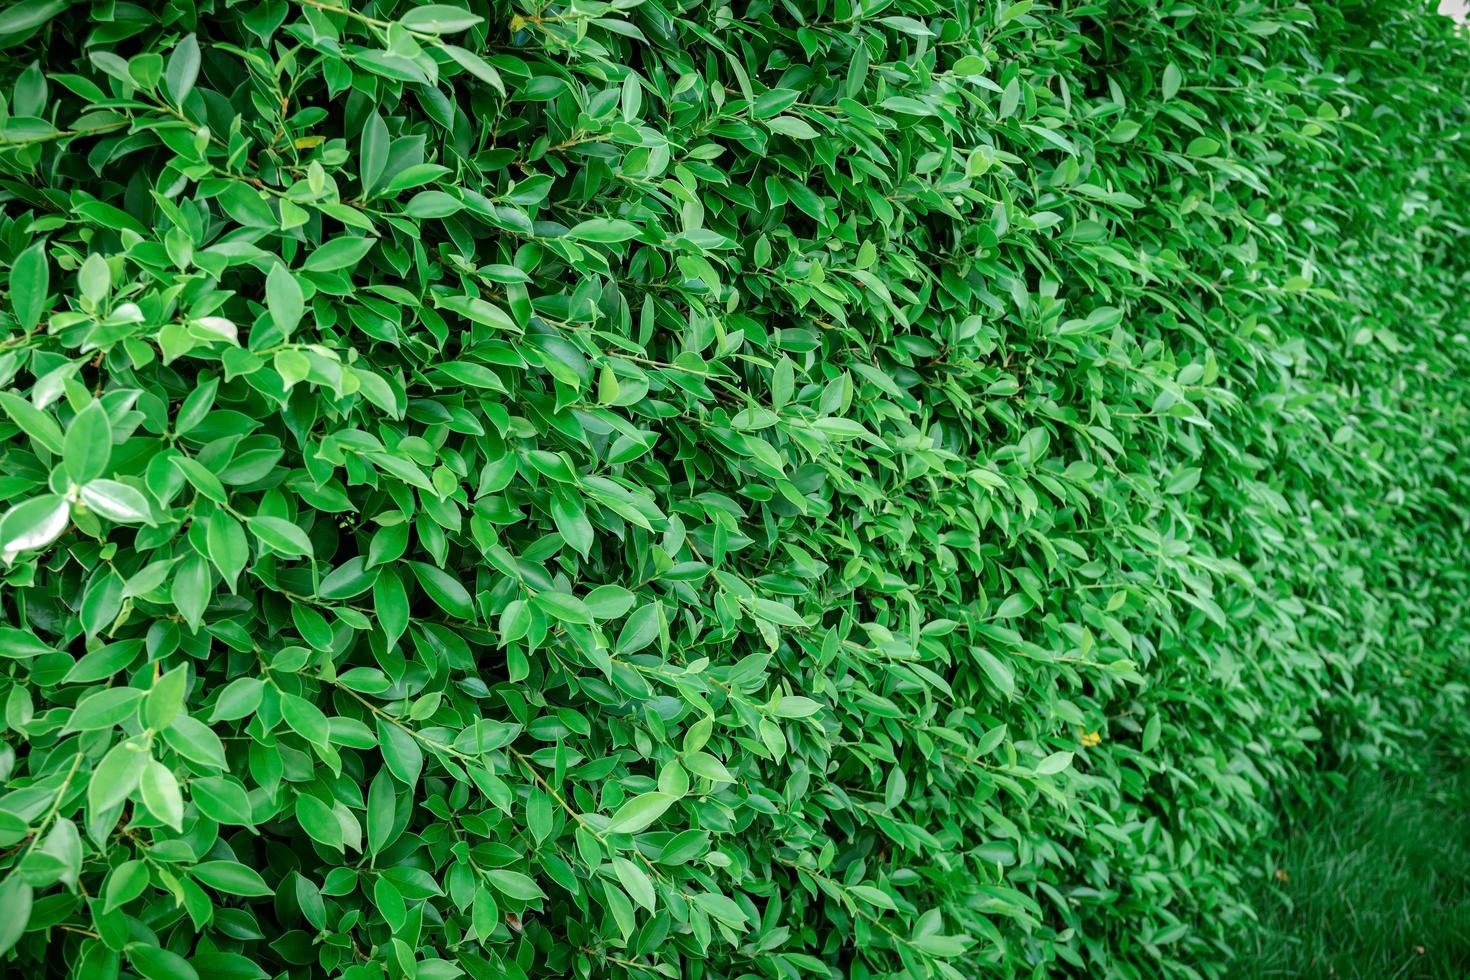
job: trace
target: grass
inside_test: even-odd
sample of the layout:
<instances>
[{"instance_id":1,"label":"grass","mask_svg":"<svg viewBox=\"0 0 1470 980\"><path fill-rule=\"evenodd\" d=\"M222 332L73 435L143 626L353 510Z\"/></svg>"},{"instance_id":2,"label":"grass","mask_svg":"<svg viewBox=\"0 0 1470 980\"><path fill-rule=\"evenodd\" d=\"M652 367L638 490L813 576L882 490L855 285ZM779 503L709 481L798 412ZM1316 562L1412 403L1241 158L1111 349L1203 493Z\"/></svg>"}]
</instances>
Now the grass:
<instances>
[{"instance_id":1,"label":"grass","mask_svg":"<svg viewBox=\"0 0 1470 980\"><path fill-rule=\"evenodd\" d=\"M1348 780L1334 804L1311 813L1279 841L1255 900L1264 925L1253 953L1243 957L1238 976L1245 978L1360 978L1378 980L1470 977L1470 767L1462 765L1423 776L1361 773Z\"/></svg>"}]
</instances>

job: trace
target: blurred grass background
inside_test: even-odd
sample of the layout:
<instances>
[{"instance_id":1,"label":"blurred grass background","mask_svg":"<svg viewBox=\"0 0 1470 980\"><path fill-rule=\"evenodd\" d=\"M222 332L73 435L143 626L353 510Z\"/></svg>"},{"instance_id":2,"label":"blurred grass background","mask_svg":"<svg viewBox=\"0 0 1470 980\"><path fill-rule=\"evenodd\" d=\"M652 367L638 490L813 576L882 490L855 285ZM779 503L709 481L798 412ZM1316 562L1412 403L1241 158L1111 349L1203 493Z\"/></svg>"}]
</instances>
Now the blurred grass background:
<instances>
[{"instance_id":1,"label":"blurred grass background","mask_svg":"<svg viewBox=\"0 0 1470 980\"><path fill-rule=\"evenodd\" d=\"M1265 927L1254 941L1256 948L1238 961L1245 978L1359 978L1377 980L1470 978L1470 767L1459 761L1420 775L1361 772L1346 779L1331 805L1310 811L1282 836L1258 880L1256 902Z\"/></svg>"}]
</instances>

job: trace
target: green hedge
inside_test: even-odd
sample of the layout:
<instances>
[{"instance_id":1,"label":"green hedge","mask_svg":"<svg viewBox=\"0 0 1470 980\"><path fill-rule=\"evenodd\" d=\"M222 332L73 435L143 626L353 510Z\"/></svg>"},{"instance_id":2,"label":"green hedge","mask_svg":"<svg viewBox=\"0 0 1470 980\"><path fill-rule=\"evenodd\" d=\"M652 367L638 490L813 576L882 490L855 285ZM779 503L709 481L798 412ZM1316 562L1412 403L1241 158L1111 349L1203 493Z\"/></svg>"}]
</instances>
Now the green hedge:
<instances>
[{"instance_id":1,"label":"green hedge","mask_svg":"<svg viewBox=\"0 0 1470 980\"><path fill-rule=\"evenodd\" d=\"M0 700L0 943L6 974L90 978L418 977L810 978L1219 975L1253 922L1243 886L1278 815L1324 791L1320 770L1346 760L1414 764L1431 740L1470 736L1469 465L1470 44L1430 10L1385 1L950 5L930 0L423 5L329 0L20 0L0 13L0 262L6 270L0 346Z\"/></svg>"}]
</instances>

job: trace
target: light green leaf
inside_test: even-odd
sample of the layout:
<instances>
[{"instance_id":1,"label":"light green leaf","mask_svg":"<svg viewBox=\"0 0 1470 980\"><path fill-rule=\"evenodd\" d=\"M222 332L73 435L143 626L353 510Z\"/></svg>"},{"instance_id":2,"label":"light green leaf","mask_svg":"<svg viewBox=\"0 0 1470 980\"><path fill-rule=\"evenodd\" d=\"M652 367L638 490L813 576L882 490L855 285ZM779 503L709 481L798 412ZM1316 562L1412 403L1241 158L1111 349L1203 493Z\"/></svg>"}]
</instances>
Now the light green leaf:
<instances>
[{"instance_id":1,"label":"light green leaf","mask_svg":"<svg viewBox=\"0 0 1470 980\"><path fill-rule=\"evenodd\" d=\"M421 562L408 562L419 584L434 603L450 615L463 620L475 620L475 611L470 594L457 578L440 568Z\"/></svg>"},{"instance_id":2,"label":"light green leaf","mask_svg":"<svg viewBox=\"0 0 1470 980\"><path fill-rule=\"evenodd\" d=\"M176 831L182 831L183 803L180 788L173 772L155 759L149 759L140 779L143 803L155 817Z\"/></svg>"},{"instance_id":3,"label":"light green leaf","mask_svg":"<svg viewBox=\"0 0 1470 980\"><path fill-rule=\"evenodd\" d=\"M49 261L45 242L41 241L30 246L16 257L11 267L8 282L10 306L18 324L22 330L28 333L36 328L49 302Z\"/></svg>"},{"instance_id":4,"label":"light green leaf","mask_svg":"<svg viewBox=\"0 0 1470 980\"><path fill-rule=\"evenodd\" d=\"M676 801L675 797L663 792L649 792L633 798L622 805L613 816L607 829L609 833L624 833L635 834L645 829L658 819Z\"/></svg>"},{"instance_id":5,"label":"light green leaf","mask_svg":"<svg viewBox=\"0 0 1470 980\"><path fill-rule=\"evenodd\" d=\"M143 713L143 720L148 727L156 731L160 731L170 726L182 708L189 675L188 666L181 665L161 675L153 684L148 693Z\"/></svg>"},{"instance_id":6,"label":"light green leaf","mask_svg":"<svg viewBox=\"0 0 1470 980\"><path fill-rule=\"evenodd\" d=\"M795 719L809 717L820 712L823 706L818 702L804 696L783 696L776 701L773 707L774 713L779 717Z\"/></svg>"},{"instance_id":7,"label":"light green leaf","mask_svg":"<svg viewBox=\"0 0 1470 980\"><path fill-rule=\"evenodd\" d=\"M17 943L25 931L30 919L33 901L33 888L23 881L19 875L10 874L0 884L0 955L8 953Z\"/></svg>"},{"instance_id":8,"label":"light green leaf","mask_svg":"<svg viewBox=\"0 0 1470 980\"><path fill-rule=\"evenodd\" d=\"M259 873L243 864L231 861L218 860L200 863L191 869L190 874L203 884L223 894L251 897L272 896L275 891L269 887Z\"/></svg>"},{"instance_id":9,"label":"light green leaf","mask_svg":"<svg viewBox=\"0 0 1470 980\"><path fill-rule=\"evenodd\" d=\"M188 34L175 46L169 57L165 73L165 82L171 100L177 106L181 106L193 88L199 74L201 59L199 44L194 34Z\"/></svg>"},{"instance_id":10,"label":"light green leaf","mask_svg":"<svg viewBox=\"0 0 1470 980\"><path fill-rule=\"evenodd\" d=\"M79 494L81 502L94 512L116 523L141 523L152 524L151 509L142 493L130 486L113 480L99 478L90 481L81 487Z\"/></svg>"},{"instance_id":11,"label":"light green leaf","mask_svg":"<svg viewBox=\"0 0 1470 980\"><path fill-rule=\"evenodd\" d=\"M485 871L485 879L500 892L514 900L522 902L530 902L546 898L545 894L532 878L522 873L508 869L489 869Z\"/></svg>"},{"instance_id":12,"label":"light green leaf","mask_svg":"<svg viewBox=\"0 0 1470 980\"><path fill-rule=\"evenodd\" d=\"M439 4L427 4L409 9L399 21L403 26L415 31L437 34L457 33L483 22L483 18L458 7Z\"/></svg>"},{"instance_id":13,"label":"light green leaf","mask_svg":"<svg viewBox=\"0 0 1470 980\"><path fill-rule=\"evenodd\" d=\"M150 759L145 740L136 737L119 742L105 754L93 772L88 784L88 803L91 810L96 811L108 810L125 800L137 787L143 771Z\"/></svg>"},{"instance_id":14,"label":"light green leaf","mask_svg":"<svg viewBox=\"0 0 1470 980\"><path fill-rule=\"evenodd\" d=\"M110 461L113 443L112 427L107 411L99 400L93 399L77 414L65 431L63 455L68 474L73 482L82 485L105 474Z\"/></svg>"},{"instance_id":15,"label":"light green leaf","mask_svg":"<svg viewBox=\"0 0 1470 980\"><path fill-rule=\"evenodd\" d=\"M305 307L302 289L295 277L285 265L279 263L272 266L267 276L266 287L266 305L272 322L285 338L289 339L303 317Z\"/></svg>"},{"instance_id":16,"label":"light green leaf","mask_svg":"<svg viewBox=\"0 0 1470 980\"><path fill-rule=\"evenodd\" d=\"M618 243L634 238L639 234L639 228L628 221L616 219L589 219L574 226L567 232L567 236L576 240L603 243Z\"/></svg>"},{"instance_id":17,"label":"light green leaf","mask_svg":"<svg viewBox=\"0 0 1470 980\"><path fill-rule=\"evenodd\" d=\"M66 499L55 495L41 495L12 508L0 518L0 557L7 565L22 553L43 548L59 537L67 528L70 517L70 506Z\"/></svg>"},{"instance_id":18,"label":"light green leaf","mask_svg":"<svg viewBox=\"0 0 1470 980\"><path fill-rule=\"evenodd\" d=\"M262 515L245 518L247 526L262 544L285 556L312 558L314 551L310 538L298 525L284 519Z\"/></svg>"}]
</instances>

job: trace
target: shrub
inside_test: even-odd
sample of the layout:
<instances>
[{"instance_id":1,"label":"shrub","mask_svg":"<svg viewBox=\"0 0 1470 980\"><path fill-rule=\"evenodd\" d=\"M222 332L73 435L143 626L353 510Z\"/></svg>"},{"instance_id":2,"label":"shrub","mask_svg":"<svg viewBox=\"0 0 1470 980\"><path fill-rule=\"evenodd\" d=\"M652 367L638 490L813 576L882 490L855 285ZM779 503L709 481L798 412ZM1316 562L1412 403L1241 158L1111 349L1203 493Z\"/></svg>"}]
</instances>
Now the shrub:
<instances>
[{"instance_id":1,"label":"shrub","mask_svg":"<svg viewBox=\"0 0 1470 980\"><path fill-rule=\"evenodd\" d=\"M23 0L0 13L3 312L3 693L0 940L11 970L140 977L871 977L1219 974L1252 919L1240 880L1275 813L1320 793L1319 765L1408 757L1429 737L1466 735L1467 225L1467 48L1447 22L1395 3L948 6L925 0L724 5L628 0L528 7L269 0L161 5Z\"/></svg>"}]
</instances>

